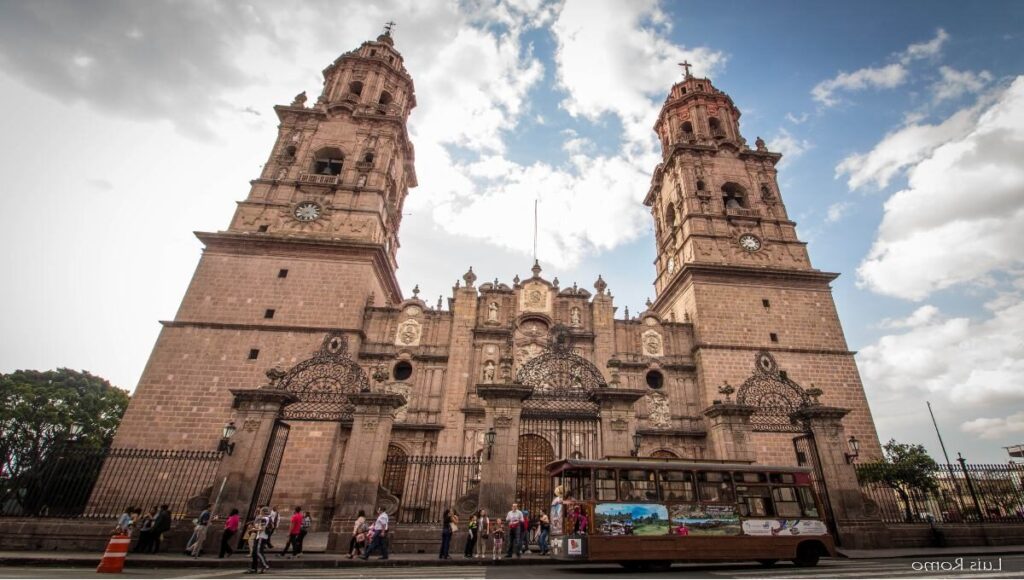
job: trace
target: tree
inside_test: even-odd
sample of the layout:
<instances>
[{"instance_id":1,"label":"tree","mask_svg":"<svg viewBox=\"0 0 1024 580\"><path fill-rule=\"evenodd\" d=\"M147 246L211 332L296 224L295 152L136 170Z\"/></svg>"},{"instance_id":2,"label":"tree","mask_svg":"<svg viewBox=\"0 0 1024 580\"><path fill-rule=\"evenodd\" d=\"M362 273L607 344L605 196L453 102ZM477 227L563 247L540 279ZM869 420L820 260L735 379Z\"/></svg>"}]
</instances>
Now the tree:
<instances>
[{"instance_id":1,"label":"tree","mask_svg":"<svg viewBox=\"0 0 1024 580\"><path fill-rule=\"evenodd\" d=\"M52 463L58 454L67 452L72 444L76 450L98 450L109 446L130 398L127 392L90 373L61 368L54 371L19 370L9 374L0 374L0 482L0 507L6 508L9 502L15 501L25 508L24 500L32 483L48 462ZM73 425L81 429L77 436L72 437Z\"/></svg>"},{"instance_id":2,"label":"tree","mask_svg":"<svg viewBox=\"0 0 1024 580\"><path fill-rule=\"evenodd\" d=\"M905 517L908 522L913 520L910 497L913 491L933 492L938 490L938 483L935 476L939 466L927 453L923 445L899 443L892 439L882 447L886 460L860 466L858 473L861 483L879 483L894 489L904 503Z\"/></svg>"}]
</instances>

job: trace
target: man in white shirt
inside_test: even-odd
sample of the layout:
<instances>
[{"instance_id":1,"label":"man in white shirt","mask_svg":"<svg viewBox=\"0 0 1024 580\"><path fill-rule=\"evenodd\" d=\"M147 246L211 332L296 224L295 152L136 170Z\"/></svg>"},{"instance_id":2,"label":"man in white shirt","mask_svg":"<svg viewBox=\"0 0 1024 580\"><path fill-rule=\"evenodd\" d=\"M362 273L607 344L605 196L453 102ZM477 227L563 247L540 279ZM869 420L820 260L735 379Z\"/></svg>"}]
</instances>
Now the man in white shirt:
<instances>
[{"instance_id":1,"label":"man in white shirt","mask_svg":"<svg viewBox=\"0 0 1024 580\"><path fill-rule=\"evenodd\" d=\"M389 516L383 507L377 507L378 515L373 525L373 538L361 557L364 560L368 560L369 556L379 547L381 550L382 555L380 559L384 560L388 559L388 548L386 539L389 522Z\"/></svg>"},{"instance_id":2,"label":"man in white shirt","mask_svg":"<svg viewBox=\"0 0 1024 580\"><path fill-rule=\"evenodd\" d=\"M521 553L519 549L519 545L523 536L524 518L523 512L519 508L518 503L512 503L512 509L507 513L505 521L508 525L509 533L508 549L507 547L505 558L511 558L514 550L517 557L521 557Z\"/></svg>"}]
</instances>

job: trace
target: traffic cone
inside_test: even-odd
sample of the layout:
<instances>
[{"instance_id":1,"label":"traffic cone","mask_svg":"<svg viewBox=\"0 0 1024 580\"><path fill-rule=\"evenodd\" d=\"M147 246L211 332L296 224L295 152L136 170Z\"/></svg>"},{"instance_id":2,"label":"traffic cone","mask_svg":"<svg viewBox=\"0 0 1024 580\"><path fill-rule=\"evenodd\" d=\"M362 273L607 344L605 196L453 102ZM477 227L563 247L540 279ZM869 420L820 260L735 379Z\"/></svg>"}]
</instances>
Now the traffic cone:
<instances>
[{"instance_id":1,"label":"traffic cone","mask_svg":"<svg viewBox=\"0 0 1024 580\"><path fill-rule=\"evenodd\" d=\"M105 552L99 565L96 571L98 573L122 573L125 560L130 544L130 537L126 534L117 534L111 537Z\"/></svg>"}]
</instances>

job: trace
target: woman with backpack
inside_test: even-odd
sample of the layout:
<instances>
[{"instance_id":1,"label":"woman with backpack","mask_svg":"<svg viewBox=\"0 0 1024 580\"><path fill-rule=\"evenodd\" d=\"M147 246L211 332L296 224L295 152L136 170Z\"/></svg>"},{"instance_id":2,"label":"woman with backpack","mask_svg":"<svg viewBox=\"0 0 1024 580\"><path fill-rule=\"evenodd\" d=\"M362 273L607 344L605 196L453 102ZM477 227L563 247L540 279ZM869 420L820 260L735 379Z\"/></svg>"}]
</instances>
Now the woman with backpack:
<instances>
[{"instance_id":1,"label":"woman with backpack","mask_svg":"<svg viewBox=\"0 0 1024 580\"><path fill-rule=\"evenodd\" d=\"M356 556L360 555L365 548L367 542L369 529L364 510L359 510L357 519L354 524L348 552L348 560Z\"/></svg>"}]
</instances>

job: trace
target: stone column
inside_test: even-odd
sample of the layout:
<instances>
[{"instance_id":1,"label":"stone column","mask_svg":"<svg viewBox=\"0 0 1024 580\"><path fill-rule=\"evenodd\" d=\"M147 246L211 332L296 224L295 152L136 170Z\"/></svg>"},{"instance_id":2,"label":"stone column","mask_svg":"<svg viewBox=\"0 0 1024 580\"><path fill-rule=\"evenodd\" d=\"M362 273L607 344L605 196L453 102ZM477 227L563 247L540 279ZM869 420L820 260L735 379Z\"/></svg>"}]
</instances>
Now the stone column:
<instances>
[{"instance_id":1,"label":"stone column","mask_svg":"<svg viewBox=\"0 0 1024 580\"><path fill-rule=\"evenodd\" d=\"M339 533L346 542L351 528L346 525L354 520L359 510L363 510L371 520L378 502L378 489L383 475L384 465L390 440L395 411L407 402L405 397L397 393L367 392L349 394L348 399L354 406L351 433L347 444L338 478L338 485L335 495L335 510L328 541L328 551L339 548Z\"/></svg>"},{"instance_id":2,"label":"stone column","mask_svg":"<svg viewBox=\"0 0 1024 580\"><path fill-rule=\"evenodd\" d=\"M703 411L703 415L708 419L707 445L713 459L742 462L748 462L756 460L756 454L751 441L752 428L751 417L757 410L751 406L727 402L714 404Z\"/></svg>"},{"instance_id":3,"label":"stone column","mask_svg":"<svg viewBox=\"0 0 1024 580\"><path fill-rule=\"evenodd\" d=\"M480 507L487 510L491 517L503 517L515 499L519 440L522 403L532 392L532 388L519 385L477 385L477 394L485 403L485 427L489 430L492 426L496 433L494 445L489 450L485 447L481 466Z\"/></svg>"},{"instance_id":4,"label":"stone column","mask_svg":"<svg viewBox=\"0 0 1024 580\"><path fill-rule=\"evenodd\" d=\"M633 447L632 435L637 431L636 415L633 404L646 393L642 390L636 389L606 388L599 388L592 392L591 399L598 404L599 408L602 443L602 454L606 457L628 457Z\"/></svg>"},{"instance_id":5,"label":"stone column","mask_svg":"<svg viewBox=\"0 0 1024 580\"><path fill-rule=\"evenodd\" d=\"M821 405L808 405L791 414L793 421L806 425L813 437L817 460L823 476L827 496L820 499L828 502L838 531L838 541L846 548L865 548L889 546L888 531L877 516L873 517L868 515L854 465L847 460L849 449L841 419L851 410Z\"/></svg>"},{"instance_id":6,"label":"stone column","mask_svg":"<svg viewBox=\"0 0 1024 580\"><path fill-rule=\"evenodd\" d=\"M238 508L244 517L253 499L265 455L275 423L283 406L296 400L294 395L287 391L272 389L233 390L235 414L234 421L237 429L230 442L234 445L231 454L225 454L218 468L211 499L220 515L224 515L234 508Z\"/></svg>"}]
</instances>

